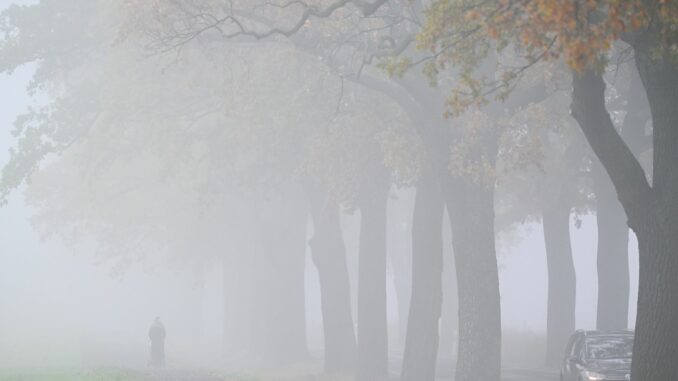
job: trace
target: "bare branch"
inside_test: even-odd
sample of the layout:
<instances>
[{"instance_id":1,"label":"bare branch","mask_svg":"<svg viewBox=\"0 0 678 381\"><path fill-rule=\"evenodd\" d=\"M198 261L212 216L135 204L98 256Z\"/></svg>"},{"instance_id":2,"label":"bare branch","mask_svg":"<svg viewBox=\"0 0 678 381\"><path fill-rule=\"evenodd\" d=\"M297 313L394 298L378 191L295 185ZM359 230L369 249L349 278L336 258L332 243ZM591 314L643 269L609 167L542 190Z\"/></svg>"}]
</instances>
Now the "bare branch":
<instances>
[{"instance_id":1,"label":"bare branch","mask_svg":"<svg viewBox=\"0 0 678 381\"><path fill-rule=\"evenodd\" d=\"M293 0L283 4L278 4L267 2L247 11L239 9L231 8L221 17L198 9L192 10L179 1L173 2L177 11L184 16L165 26L167 30L154 31L152 42L149 46L152 50L158 50L163 52L179 48L207 32L213 30L217 31L223 38L249 37L259 40L278 35L286 37L290 37L297 33L313 18L329 18L339 10L351 6L357 9L364 18L374 15L389 0L335 0L326 6L320 7L301 0ZM253 21L261 25L261 18L256 16L255 12L267 7L285 10L285 9L296 8L300 9L300 13L289 26L277 26L270 22L263 23L267 28L259 30L247 25ZM258 18L258 22L254 21Z\"/></svg>"}]
</instances>

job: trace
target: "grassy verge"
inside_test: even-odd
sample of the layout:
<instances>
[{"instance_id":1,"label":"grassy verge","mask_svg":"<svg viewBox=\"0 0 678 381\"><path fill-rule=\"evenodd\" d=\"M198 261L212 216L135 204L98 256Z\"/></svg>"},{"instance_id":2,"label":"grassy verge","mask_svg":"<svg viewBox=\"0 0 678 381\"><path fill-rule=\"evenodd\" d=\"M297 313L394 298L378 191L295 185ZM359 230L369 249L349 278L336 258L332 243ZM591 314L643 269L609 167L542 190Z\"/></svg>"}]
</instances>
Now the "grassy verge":
<instances>
[{"instance_id":1,"label":"grassy verge","mask_svg":"<svg viewBox=\"0 0 678 381\"><path fill-rule=\"evenodd\" d=\"M119 369L103 369L84 371L48 370L27 370L5 371L0 371L0 381L143 381L146 379L137 372Z\"/></svg>"}]
</instances>

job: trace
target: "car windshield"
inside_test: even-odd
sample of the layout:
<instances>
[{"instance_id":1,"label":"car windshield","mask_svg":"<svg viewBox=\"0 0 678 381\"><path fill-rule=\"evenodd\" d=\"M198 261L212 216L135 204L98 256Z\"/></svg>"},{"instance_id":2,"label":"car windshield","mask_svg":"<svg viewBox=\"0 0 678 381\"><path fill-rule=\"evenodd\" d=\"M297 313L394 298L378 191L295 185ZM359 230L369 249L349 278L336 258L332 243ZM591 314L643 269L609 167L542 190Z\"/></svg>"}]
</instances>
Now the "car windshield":
<instances>
[{"instance_id":1,"label":"car windshield","mask_svg":"<svg viewBox=\"0 0 678 381\"><path fill-rule=\"evenodd\" d=\"M590 359L611 359L632 358L633 336L602 336L600 337L590 337L586 339L586 357Z\"/></svg>"}]
</instances>

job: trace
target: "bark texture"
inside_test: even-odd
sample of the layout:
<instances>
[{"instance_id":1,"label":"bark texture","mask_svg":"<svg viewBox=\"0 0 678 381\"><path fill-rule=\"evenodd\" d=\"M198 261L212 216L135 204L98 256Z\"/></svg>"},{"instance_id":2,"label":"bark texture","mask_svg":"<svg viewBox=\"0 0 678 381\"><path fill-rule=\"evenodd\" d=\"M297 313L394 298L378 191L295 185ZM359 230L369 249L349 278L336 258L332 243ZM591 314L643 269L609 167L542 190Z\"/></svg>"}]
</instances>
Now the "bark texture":
<instances>
[{"instance_id":1,"label":"bark texture","mask_svg":"<svg viewBox=\"0 0 678 381\"><path fill-rule=\"evenodd\" d=\"M459 312L459 334L458 354L455 381L496 381L500 380L501 354L501 320L498 273L495 244L494 223L494 185L479 184L470 180L462 179L452 179L446 188L445 193L452 230L458 288Z\"/></svg>"},{"instance_id":2,"label":"bark texture","mask_svg":"<svg viewBox=\"0 0 678 381\"><path fill-rule=\"evenodd\" d=\"M410 189L399 189L394 192L397 197L389 199L388 212L388 254L393 274L393 282L398 304L398 322L397 343L400 348L404 348L406 338L412 286L411 273L412 260L411 256L412 246L412 218L415 196L416 192Z\"/></svg>"},{"instance_id":3,"label":"bark texture","mask_svg":"<svg viewBox=\"0 0 678 381\"><path fill-rule=\"evenodd\" d=\"M629 296L630 292L629 257L628 253L629 231L626 215L622 206L619 202L615 191L609 177L600 164L594 166L594 183L597 203L596 210L598 233L597 260L598 286L597 319L597 329L604 330L628 329Z\"/></svg>"},{"instance_id":4,"label":"bark texture","mask_svg":"<svg viewBox=\"0 0 678 381\"><path fill-rule=\"evenodd\" d=\"M434 381L439 339L438 326L441 314L442 294L442 270L443 266L442 247L442 227L444 204L439 182L433 175L427 175L417 187L412 226L412 292L401 380L406 381Z\"/></svg>"},{"instance_id":5,"label":"bark texture","mask_svg":"<svg viewBox=\"0 0 678 381\"><path fill-rule=\"evenodd\" d=\"M630 288L629 263L629 230L625 211L618 199L616 191L611 180L600 161L594 160L593 172L594 187L597 203L596 211L598 230L598 252L597 256L598 284L597 328L603 330L628 329L628 319ZM630 65L631 77L626 97L626 113L621 129L621 136L636 158L651 147L651 136L646 135L645 128L650 115L647 99L642 89L642 83L634 65Z\"/></svg>"},{"instance_id":6,"label":"bark texture","mask_svg":"<svg viewBox=\"0 0 678 381\"><path fill-rule=\"evenodd\" d=\"M544 209L543 214L543 228L546 251L548 276L547 330L546 366L556 367L560 364L568 341L575 328L576 278L570 240L570 209L569 204L556 203Z\"/></svg>"},{"instance_id":7,"label":"bark texture","mask_svg":"<svg viewBox=\"0 0 678 381\"><path fill-rule=\"evenodd\" d=\"M350 288L345 249L340 222L339 206L320 187L308 186L307 191L309 197L314 230L313 235L309 243L312 253L313 261L318 270L321 292L321 307L322 311L325 353L324 360L324 370L329 373L349 373L354 371L356 356L356 342L351 307Z\"/></svg>"},{"instance_id":8,"label":"bark texture","mask_svg":"<svg viewBox=\"0 0 678 381\"><path fill-rule=\"evenodd\" d=\"M678 317L678 236L678 152L678 73L675 62L664 52L658 50L642 38L634 43L636 63L647 94L653 121L653 185L649 184L641 166L617 133L605 108L605 84L600 75L593 72L575 74L573 82L573 114L610 177L628 217L629 226L637 234L639 245L640 267L636 334L632 367L632 379L636 381L672 380L678 379L678 330L676 324ZM644 35L651 39L657 36L650 31Z\"/></svg>"},{"instance_id":9,"label":"bark texture","mask_svg":"<svg viewBox=\"0 0 678 381\"><path fill-rule=\"evenodd\" d=\"M372 176L363 184L359 201L361 216L358 281L357 335L358 354L356 373L356 381L380 381L388 379L388 335L386 293L386 264L387 258L386 249L387 205L390 182L385 168L380 167L372 171Z\"/></svg>"},{"instance_id":10,"label":"bark texture","mask_svg":"<svg viewBox=\"0 0 678 381\"><path fill-rule=\"evenodd\" d=\"M440 339L439 352L441 356L451 359L456 358L458 342L457 343L458 321L458 293L454 255L452 248L452 242L451 229L449 225L449 219L444 219L443 224L443 271L442 275L443 293L442 311L440 323Z\"/></svg>"},{"instance_id":11,"label":"bark texture","mask_svg":"<svg viewBox=\"0 0 678 381\"><path fill-rule=\"evenodd\" d=\"M647 96L653 120L653 181L652 192L644 201L643 213L639 216L628 211L630 227L635 231L639 241L640 263L639 288L632 379L642 381L678 379L678 330L676 326L678 319L678 244L678 68L670 52L658 57L653 45L641 42L635 49L636 62Z\"/></svg>"}]
</instances>

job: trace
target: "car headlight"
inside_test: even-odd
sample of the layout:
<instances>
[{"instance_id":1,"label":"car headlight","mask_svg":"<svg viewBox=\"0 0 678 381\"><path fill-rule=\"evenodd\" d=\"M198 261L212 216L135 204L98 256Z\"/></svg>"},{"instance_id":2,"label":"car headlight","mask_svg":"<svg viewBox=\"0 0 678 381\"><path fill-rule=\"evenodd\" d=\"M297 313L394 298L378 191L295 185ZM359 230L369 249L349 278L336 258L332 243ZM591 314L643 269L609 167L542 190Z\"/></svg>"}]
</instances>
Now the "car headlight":
<instances>
[{"instance_id":1,"label":"car headlight","mask_svg":"<svg viewBox=\"0 0 678 381\"><path fill-rule=\"evenodd\" d=\"M600 381L605 380L605 376L601 374L594 372L588 371L584 371L583 373L585 380L590 381Z\"/></svg>"}]
</instances>

